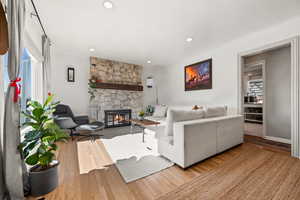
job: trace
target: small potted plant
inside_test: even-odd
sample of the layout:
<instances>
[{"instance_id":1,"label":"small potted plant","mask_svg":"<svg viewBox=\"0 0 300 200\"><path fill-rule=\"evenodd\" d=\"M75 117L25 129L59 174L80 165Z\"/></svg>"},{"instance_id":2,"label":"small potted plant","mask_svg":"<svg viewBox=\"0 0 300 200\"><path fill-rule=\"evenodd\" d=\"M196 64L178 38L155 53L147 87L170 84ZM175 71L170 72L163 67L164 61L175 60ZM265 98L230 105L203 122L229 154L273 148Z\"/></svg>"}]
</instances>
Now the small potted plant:
<instances>
[{"instance_id":1,"label":"small potted plant","mask_svg":"<svg viewBox=\"0 0 300 200\"><path fill-rule=\"evenodd\" d=\"M148 115L152 115L154 112L154 107L150 105L149 104L146 108L146 112Z\"/></svg>"},{"instance_id":2,"label":"small potted plant","mask_svg":"<svg viewBox=\"0 0 300 200\"><path fill-rule=\"evenodd\" d=\"M22 157L28 165L32 166L29 172L29 179L31 190L31 196L41 196L50 192L55 189L58 185L58 169L59 161L55 160L55 151L57 151L57 147L56 142L61 141L65 141L69 136L64 132L54 123L52 115L55 110L55 108L58 103L52 103L53 95L49 94L48 98L43 105L36 101L32 101L28 102L28 109L26 113L25 112L21 113L26 116L30 121L23 124L30 127L30 131L25 133L23 142L19 145L19 149L21 153Z\"/></svg>"},{"instance_id":3,"label":"small potted plant","mask_svg":"<svg viewBox=\"0 0 300 200\"><path fill-rule=\"evenodd\" d=\"M145 112L144 111L140 111L138 114L139 120L144 120Z\"/></svg>"},{"instance_id":4,"label":"small potted plant","mask_svg":"<svg viewBox=\"0 0 300 200\"><path fill-rule=\"evenodd\" d=\"M91 102L94 98L95 100L96 95L95 97L96 90L96 86L97 80L98 79L92 78L89 80L88 87L88 92L90 95L90 100Z\"/></svg>"}]
</instances>

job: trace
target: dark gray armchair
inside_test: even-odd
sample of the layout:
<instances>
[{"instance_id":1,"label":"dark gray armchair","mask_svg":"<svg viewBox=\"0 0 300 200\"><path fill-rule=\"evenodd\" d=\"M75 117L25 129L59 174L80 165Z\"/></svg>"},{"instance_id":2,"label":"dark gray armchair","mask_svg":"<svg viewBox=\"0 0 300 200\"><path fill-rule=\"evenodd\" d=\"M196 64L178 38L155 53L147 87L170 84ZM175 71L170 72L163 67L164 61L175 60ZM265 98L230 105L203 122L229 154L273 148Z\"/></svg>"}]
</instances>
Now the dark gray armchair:
<instances>
[{"instance_id":1,"label":"dark gray armchair","mask_svg":"<svg viewBox=\"0 0 300 200\"><path fill-rule=\"evenodd\" d=\"M104 135L98 134L97 133L97 132L104 129L104 123L98 121L90 123L89 118L88 116L74 116L73 112L72 111L68 105L59 104L58 106L57 104L56 111L53 113L54 117L54 122L61 128L70 130L70 135L73 140L73 136L83 136L83 138L91 138L94 140L98 137ZM79 133L79 131L89 132L87 134Z\"/></svg>"},{"instance_id":2,"label":"dark gray armchair","mask_svg":"<svg viewBox=\"0 0 300 200\"><path fill-rule=\"evenodd\" d=\"M56 111L52 114L57 117L68 117L72 118L72 119L76 124L81 125L85 124L89 124L89 117L87 116L74 116L74 115L71 109L68 105L60 104L56 106Z\"/></svg>"}]
</instances>

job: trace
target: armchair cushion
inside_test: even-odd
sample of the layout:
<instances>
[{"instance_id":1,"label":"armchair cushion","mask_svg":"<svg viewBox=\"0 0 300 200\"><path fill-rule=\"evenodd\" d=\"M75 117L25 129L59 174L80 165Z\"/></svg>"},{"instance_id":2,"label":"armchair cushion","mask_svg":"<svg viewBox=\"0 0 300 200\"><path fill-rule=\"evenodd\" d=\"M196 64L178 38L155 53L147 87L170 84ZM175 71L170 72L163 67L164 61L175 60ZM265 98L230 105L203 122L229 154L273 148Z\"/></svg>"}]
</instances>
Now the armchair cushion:
<instances>
[{"instance_id":1,"label":"armchair cushion","mask_svg":"<svg viewBox=\"0 0 300 200\"><path fill-rule=\"evenodd\" d=\"M54 116L59 117L68 117L72 118L72 119L76 124L81 125L85 124L89 124L89 117L87 116L74 116L74 115L71 109L68 105L60 104L56 106L56 109L54 113L53 112Z\"/></svg>"},{"instance_id":2,"label":"armchair cushion","mask_svg":"<svg viewBox=\"0 0 300 200\"><path fill-rule=\"evenodd\" d=\"M74 117L75 122L80 125L87 124L89 124L89 117L87 116L78 116Z\"/></svg>"},{"instance_id":3,"label":"armchair cushion","mask_svg":"<svg viewBox=\"0 0 300 200\"><path fill-rule=\"evenodd\" d=\"M55 116L64 117L69 117L74 118L74 114L73 113L69 106L61 104L59 104L58 106L57 104L54 114Z\"/></svg>"}]
</instances>

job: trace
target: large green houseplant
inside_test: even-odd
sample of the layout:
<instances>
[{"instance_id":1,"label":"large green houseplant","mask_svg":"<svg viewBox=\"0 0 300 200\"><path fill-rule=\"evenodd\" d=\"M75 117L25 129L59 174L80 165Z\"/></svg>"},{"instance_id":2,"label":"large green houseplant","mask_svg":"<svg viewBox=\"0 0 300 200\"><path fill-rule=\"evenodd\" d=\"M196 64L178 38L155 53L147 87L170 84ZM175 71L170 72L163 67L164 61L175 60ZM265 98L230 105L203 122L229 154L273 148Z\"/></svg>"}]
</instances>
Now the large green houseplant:
<instances>
[{"instance_id":1,"label":"large green houseplant","mask_svg":"<svg viewBox=\"0 0 300 200\"><path fill-rule=\"evenodd\" d=\"M58 148L56 143L59 141L65 141L69 136L57 126L54 122L53 117L53 113L58 103L53 103L53 95L50 94L44 104L40 104L40 103L36 101L32 101L28 102L28 107L27 111L22 113L26 117L28 122L24 123L24 126L30 127L30 131L26 132L24 136L24 140L22 142L19 146L19 149L23 158L27 164L33 166L29 172L29 177L31 188L31 194L34 196L40 196L45 194L51 191L57 187L58 183L58 173L57 169L59 162L55 158L55 152Z\"/></svg>"}]
</instances>

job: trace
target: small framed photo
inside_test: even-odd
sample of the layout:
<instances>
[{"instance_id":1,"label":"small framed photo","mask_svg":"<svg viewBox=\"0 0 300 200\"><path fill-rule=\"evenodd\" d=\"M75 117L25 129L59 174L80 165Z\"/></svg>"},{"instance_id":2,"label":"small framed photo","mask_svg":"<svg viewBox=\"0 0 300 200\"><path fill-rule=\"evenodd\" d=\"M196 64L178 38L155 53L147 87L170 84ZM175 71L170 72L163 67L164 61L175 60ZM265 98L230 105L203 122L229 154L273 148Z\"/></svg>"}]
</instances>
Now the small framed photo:
<instances>
[{"instance_id":1,"label":"small framed photo","mask_svg":"<svg viewBox=\"0 0 300 200\"><path fill-rule=\"evenodd\" d=\"M70 82L75 82L75 69L72 67L68 67L67 70L67 81Z\"/></svg>"}]
</instances>

